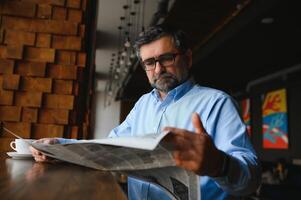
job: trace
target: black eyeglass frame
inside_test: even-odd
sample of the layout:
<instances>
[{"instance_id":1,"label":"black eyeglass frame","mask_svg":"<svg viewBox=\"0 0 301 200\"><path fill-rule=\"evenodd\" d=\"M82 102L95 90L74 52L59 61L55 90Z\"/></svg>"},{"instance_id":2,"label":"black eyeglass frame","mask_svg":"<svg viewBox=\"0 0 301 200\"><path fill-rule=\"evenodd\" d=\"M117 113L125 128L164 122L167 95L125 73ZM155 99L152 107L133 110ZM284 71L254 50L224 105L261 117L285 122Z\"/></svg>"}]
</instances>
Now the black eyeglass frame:
<instances>
[{"instance_id":1,"label":"black eyeglass frame","mask_svg":"<svg viewBox=\"0 0 301 200\"><path fill-rule=\"evenodd\" d=\"M155 57L149 58L143 61L141 61L141 64L144 70L146 71L150 71L155 69L156 67L157 62L159 62L160 65L164 67L167 67L175 63L175 60L176 56L183 54L181 53L166 53L161 55L156 58ZM161 60L165 57L170 55L171 57L172 55L172 63L168 64L169 65L163 64L164 60ZM145 62L148 61L152 61L154 62L152 67L146 67L146 66Z\"/></svg>"}]
</instances>

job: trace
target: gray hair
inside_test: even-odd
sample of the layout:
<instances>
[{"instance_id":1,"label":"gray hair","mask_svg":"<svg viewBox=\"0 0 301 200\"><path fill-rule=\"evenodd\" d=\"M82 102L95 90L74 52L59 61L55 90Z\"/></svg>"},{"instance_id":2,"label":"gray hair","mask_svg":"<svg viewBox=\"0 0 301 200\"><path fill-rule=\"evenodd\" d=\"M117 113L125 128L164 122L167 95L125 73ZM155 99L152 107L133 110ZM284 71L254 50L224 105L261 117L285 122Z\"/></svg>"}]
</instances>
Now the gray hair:
<instances>
[{"instance_id":1,"label":"gray hair","mask_svg":"<svg viewBox=\"0 0 301 200\"><path fill-rule=\"evenodd\" d=\"M178 29L174 29L174 28L161 25L156 25L150 27L142 33L142 35L137 38L134 45L135 50L138 58L141 60L140 51L140 47L146 44L148 44L165 36L170 36L172 39L176 48L182 53L184 53L190 48L188 44L188 40L186 35L183 31Z\"/></svg>"}]
</instances>

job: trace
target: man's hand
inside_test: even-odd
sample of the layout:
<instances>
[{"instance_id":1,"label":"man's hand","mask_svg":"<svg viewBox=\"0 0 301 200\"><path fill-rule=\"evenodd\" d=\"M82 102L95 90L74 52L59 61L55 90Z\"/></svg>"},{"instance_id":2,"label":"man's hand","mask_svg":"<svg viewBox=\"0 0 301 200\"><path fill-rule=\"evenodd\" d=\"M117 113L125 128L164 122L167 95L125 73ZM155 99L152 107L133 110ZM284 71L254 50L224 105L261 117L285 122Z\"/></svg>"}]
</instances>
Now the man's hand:
<instances>
[{"instance_id":1,"label":"man's hand","mask_svg":"<svg viewBox=\"0 0 301 200\"><path fill-rule=\"evenodd\" d=\"M192 122L196 132L195 133L188 131L184 129L180 129L171 127L165 127L163 131L168 131L172 134L167 135L166 142L172 142L174 147L173 157L174 157L177 166L181 167L194 172L199 175L204 175L213 177L218 176L223 164L223 155L221 151L216 148L212 140L204 128L201 121L199 115L196 113L192 113Z\"/></svg>"},{"instance_id":2,"label":"man's hand","mask_svg":"<svg viewBox=\"0 0 301 200\"><path fill-rule=\"evenodd\" d=\"M31 146L30 149L34 158L37 162L47 162L52 161L52 159L48 157L38 150ZM59 142L58 139L54 138L42 138L44 139L40 139L36 141L34 142L36 143L53 144L55 144Z\"/></svg>"}]
</instances>

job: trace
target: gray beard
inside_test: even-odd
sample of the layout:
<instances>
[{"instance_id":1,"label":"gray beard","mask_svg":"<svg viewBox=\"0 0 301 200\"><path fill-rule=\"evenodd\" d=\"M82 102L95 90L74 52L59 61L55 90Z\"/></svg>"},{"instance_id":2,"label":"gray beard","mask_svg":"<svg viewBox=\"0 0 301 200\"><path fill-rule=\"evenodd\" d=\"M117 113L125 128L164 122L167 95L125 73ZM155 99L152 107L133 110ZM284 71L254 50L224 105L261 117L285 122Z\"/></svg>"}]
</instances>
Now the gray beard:
<instances>
[{"instance_id":1,"label":"gray beard","mask_svg":"<svg viewBox=\"0 0 301 200\"><path fill-rule=\"evenodd\" d=\"M172 74L167 73L163 73L156 77L155 76L153 83L151 83L151 86L156 89L164 93L167 93L178 86L179 84L180 86L180 81Z\"/></svg>"}]
</instances>

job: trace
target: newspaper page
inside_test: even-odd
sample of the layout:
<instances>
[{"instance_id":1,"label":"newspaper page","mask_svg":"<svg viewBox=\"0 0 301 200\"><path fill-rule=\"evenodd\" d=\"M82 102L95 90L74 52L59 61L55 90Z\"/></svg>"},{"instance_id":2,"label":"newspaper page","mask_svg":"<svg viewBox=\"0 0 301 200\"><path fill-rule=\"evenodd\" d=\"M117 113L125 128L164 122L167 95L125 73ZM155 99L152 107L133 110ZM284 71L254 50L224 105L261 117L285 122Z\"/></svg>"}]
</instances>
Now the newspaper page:
<instances>
[{"instance_id":1,"label":"newspaper page","mask_svg":"<svg viewBox=\"0 0 301 200\"><path fill-rule=\"evenodd\" d=\"M192 172L182 169L178 167L166 167L162 168L157 168L145 170L140 170L124 172L129 176L143 180L149 182L158 186L162 189L165 190L171 199L184 200L189 200L200 199L200 195L199 176L197 176Z\"/></svg>"},{"instance_id":2,"label":"newspaper page","mask_svg":"<svg viewBox=\"0 0 301 200\"><path fill-rule=\"evenodd\" d=\"M145 180L157 185L166 191L172 199L200 199L200 194L199 177L193 173L180 168L176 167L172 155L171 147L160 141L169 133L164 133L160 134L149 134L139 137L127 137L109 138L94 140L80 140L74 143L62 144L53 144L53 145L38 143L33 143L32 146L41 151L46 155L53 158L64 161L104 171L117 171L122 172L134 177Z\"/></svg>"}]
</instances>

